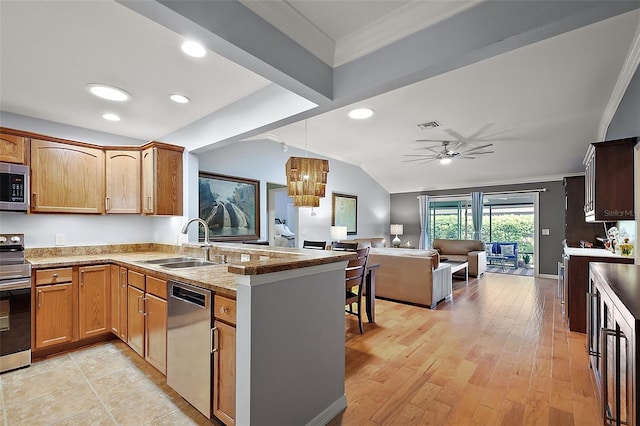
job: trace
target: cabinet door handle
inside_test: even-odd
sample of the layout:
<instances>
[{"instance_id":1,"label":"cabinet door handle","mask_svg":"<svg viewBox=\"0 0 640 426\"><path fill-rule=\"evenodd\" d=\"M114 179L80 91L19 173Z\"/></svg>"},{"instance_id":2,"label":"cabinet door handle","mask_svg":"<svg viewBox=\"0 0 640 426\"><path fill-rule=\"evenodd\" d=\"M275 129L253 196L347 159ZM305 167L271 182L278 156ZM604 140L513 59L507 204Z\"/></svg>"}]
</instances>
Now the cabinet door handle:
<instances>
[{"instance_id":1,"label":"cabinet door handle","mask_svg":"<svg viewBox=\"0 0 640 426\"><path fill-rule=\"evenodd\" d=\"M137 299L137 307L138 313L143 314L144 314L144 305L141 311L141 303L143 300L143 296L139 296Z\"/></svg>"},{"instance_id":2,"label":"cabinet door handle","mask_svg":"<svg viewBox=\"0 0 640 426\"><path fill-rule=\"evenodd\" d=\"M602 414L605 424L628 424L628 418L623 420L610 415L612 412L607 407L609 391L608 364L608 348L607 337L615 337L616 339L625 340L624 348L626 352L627 346L626 337L621 331L605 328L601 328L601 342L602 352L601 363L602 385L602 393L601 397L602 403ZM616 398L615 405L619 405L621 388L620 383L620 376L614 378L614 398ZM616 346L613 357L615 365L619 363L620 354L618 353L618 349ZM624 411L628 413L629 393L629 387L625 385L625 392L626 390L625 401L628 404ZM627 351L626 356L626 364L625 369L629 369L628 365L629 359ZM626 382L627 370L620 373ZM619 370L619 366L616 365L616 370ZM620 411L615 414L620 416Z\"/></svg>"},{"instance_id":3,"label":"cabinet door handle","mask_svg":"<svg viewBox=\"0 0 640 426\"><path fill-rule=\"evenodd\" d=\"M152 210L151 204L152 198L153 197L149 196L147 198L147 206L148 204L147 208L149 211Z\"/></svg>"},{"instance_id":4,"label":"cabinet door handle","mask_svg":"<svg viewBox=\"0 0 640 426\"><path fill-rule=\"evenodd\" d=\"M219 331L217 327L213 327L211 330L211 339L210 337L211 345L211 353L215 353L219 350L218 346L219 340Z\"/></svg>"},{"instance_id":5,"label":"cabinet door handle","mask_svg":"<svg viewBox=\"0 0 640 426\"><path fill-rule=\"evenodd\" d=\"M42 306L42 290L38 290L38 299L37 304L38 308L41 308Z\"/></svg>"},{"instance_id":6,"label":"cabinet door handle","mask_svg":"<svg viewBox=\"0 0 640 426\"><path fill-rule=\"evenodd\" d=\"M36 192L32 193L32 208L36 208L37 207L36 198L36 193L34 193Z\"/></svg>"},{"instance_id":7,"label":"cabinet door handle","mask_svg":"<svg viewBox=\"0 0 640 426\"><path fill-rule=\"evenodd\" d=\"M81 278L80 283L81 287L84 287L85 283L85 271L83 270L81 270Z\"/></svg>"},{"instance_id":8,"label":"cabinet door handle","mask_svg":"<svg viewBox=\"0 0 640 426\"><path fill-rule=\"evenodd\" d=\"M123 270L121 272L121 285L123 288L126 287L126 272L127 271Z\"/></svg>"},{"instance_id":9,"label":"cabinet door handle","mask_svg":"<svg viewBox=\"0 0 640 426\"><path fill-rule=\"evenodd\" d=\"M592 336L598 331L596 331L599 324L592 324L592 305L593 307L592 300L596 298L596 306L599 306L599 295L596 293L587 292L587 325L588 345L587 349L588 355L598 357L599 359L600 355L598 344L600 339L596 339L596 344L594 348L593 341Z\"/></svg>"},{"instance_id":10,"label":"cabinet door handle","mask_svg":"<svg viewBox=\"0 0 640 426\"><path fill-rule=\"evenodd\" d=\"M105 209L107 212L110 208L109 207L109 197L106 197L105 200Z\"/></svg>"}]
</instances>

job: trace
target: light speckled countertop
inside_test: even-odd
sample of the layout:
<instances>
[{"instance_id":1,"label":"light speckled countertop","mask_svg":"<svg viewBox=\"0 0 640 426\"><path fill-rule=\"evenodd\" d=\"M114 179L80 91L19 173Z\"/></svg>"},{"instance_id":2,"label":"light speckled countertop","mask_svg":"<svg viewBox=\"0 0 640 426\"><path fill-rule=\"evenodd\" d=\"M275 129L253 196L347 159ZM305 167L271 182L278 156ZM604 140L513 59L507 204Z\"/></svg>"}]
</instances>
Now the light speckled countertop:
<instances>
[{"instance_id":1,"label":"light speckled countertop","mask_svg":"<svg viewBox=\"0 0 640 426\"><path fill-rule=\"evenodd\" d=\"M211 247L211 255L224 254L228 262L224 264L203 266L179 269L169 269L154 264L144 263L145 261L180 256L188 256L202 259L202 248L197 245L176 246L156 244L136 244L124 245L26 249L26 258L34 270L50 268L104 264L110 263L167 280L172 279L209 289L218 293L235 297L236 289L234 274L247 275L258 275L348 260L353 254L346 252L315 250L273 248L262 246L256 248L246 245L223 243L213 243Z\"/></svg>"}]
</instances>

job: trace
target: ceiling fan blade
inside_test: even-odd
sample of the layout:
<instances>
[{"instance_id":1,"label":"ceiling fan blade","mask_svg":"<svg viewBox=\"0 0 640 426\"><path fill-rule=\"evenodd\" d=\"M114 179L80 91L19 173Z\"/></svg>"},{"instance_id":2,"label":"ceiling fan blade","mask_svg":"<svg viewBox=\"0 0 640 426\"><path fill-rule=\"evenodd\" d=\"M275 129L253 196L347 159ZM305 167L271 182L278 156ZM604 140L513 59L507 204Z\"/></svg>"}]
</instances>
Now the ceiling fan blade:
<instances>
[{"instance_id":1,"label":"ceiling fan blade","mask_svg":"<svg viewBox=\"0 0 640 426\"><path fill-rule=\"evenodd\" d=\"M436 140L422 139L418 139L420 140L415 140L415 142L423 142L432 143L436 143L441 145L444 142L448 142L446 141L441 140L443 139Z\"/></svg>"},{"instance_id":2,"label":"ceiling fan blade","mask_svg":"<svg viewBox=\"0 0 640 426\"><path fill-rule=\"evenodd\" d=\"M465 145L465 143L461 141L462 142L457 142L451 149L450 147L450 151L457 152L461 147Z\"/></svg>"},{"instance_id":3,"label":"ceiling fan blade","mask_svg":"<svg viewBox=\"0 0 640 426\"><path fill-rule=\"evenodd\" d=\"M427 150L433 152L435 154L441 154L441 152L434 149L435 148L429 147L420 147L422 148L417 148L414 150Z\"/></svg>"},{"instance_id":4,"label":"ceiling fan blade","mask_svg":"<svg viewBox=\"0 0 640 426\"><path fill-rule=\"evenodd\" d=\"M457 159L455 160L460 159L468 160L474 159L477 157L467 156L459 156L455 158Z\"/></svg>"},{"instance_id":5,"label":"ceiling fan blade","mask_svg":"<svg viewBox=\"0 0 640 426\"><path fill-rule=\"evenodd\" d=\"M472 148L463 151L460 153L466 153L480 150L493 146L493 144L485 144L485 145L474 147L470 147Z\"/></svg>"},{"instance_id":6,"label":"ceiling fan blade","mask_svg":"<svg viewBox=\"0 0 640 426\"><path fill-rule=\"evenodd\" d=\"M425 164L435 161L439 159L436 158L434 159L432 159L424 161L420 163L417 164L419 165Z\"/></svg>"},{"instance_id":7,"label":"ceiling fan blade","mask_svg":"<svg viewBox=\"0 0 640 426\"><path fill-rule=\"evenodd\" d=\"M425 161L431 161L436 159L434 158L427 158L421 157L423 158L414 158L401 161L405 163L412 162Z\"/></svg>"},{"instance_id":8,"label":"ceiling fan blade","mask_svg":"<svg viewBox=\"0 0 640 426\"><path fill-rule=\"evenodd\" d=\"M455 140L455 142L465 142L468 140L455 131L451 129L444 129L445 132L452 136Z\"/></svg>"}]
</instances>

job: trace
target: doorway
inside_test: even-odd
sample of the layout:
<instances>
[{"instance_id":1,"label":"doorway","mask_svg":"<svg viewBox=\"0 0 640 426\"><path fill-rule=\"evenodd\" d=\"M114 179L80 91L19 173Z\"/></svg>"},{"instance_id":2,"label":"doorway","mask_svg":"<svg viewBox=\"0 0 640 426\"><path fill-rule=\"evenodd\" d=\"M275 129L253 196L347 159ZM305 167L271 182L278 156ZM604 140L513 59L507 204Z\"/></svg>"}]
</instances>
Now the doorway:
<instances>
[{"instance_id":1,"label":"doorway","mask_svg":"<svg viewBox=\"0 0 640 426\"><path fill-rule=\"evenodd\" d=\"M268 240L270 246L283 247L297 247L297 242L296 238L297 230L297 221L296 210L291 199L287 194L287 186L273 183L267 183L268 201L267 200L268 220Z\"/></svg>"}]
</instances>

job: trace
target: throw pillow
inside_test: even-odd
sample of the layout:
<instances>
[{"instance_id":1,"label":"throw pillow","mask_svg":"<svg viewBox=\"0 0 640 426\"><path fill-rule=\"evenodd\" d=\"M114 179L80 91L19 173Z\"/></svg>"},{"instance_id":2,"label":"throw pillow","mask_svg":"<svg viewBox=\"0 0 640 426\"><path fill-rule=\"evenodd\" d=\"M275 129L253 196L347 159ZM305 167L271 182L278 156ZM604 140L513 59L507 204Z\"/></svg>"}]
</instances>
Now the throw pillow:
<instances>
[{"instance_id":1,"label":"throw pillow","mask_svg":"<svg viewBox=\"0 0 640 426\"><path fill-rule=\"evenodd\" d=\"M487 255L488 256L492 255L492 253L493 243L485 243L485 251Z\"/></svg>"},{"instance_id":2,"label":"throw pillow","mask_svg":"<svg viewBox=\"0 0 640 426\"><path fill-rule=\"evenodd\" d=\"M504 256L514 256L514 246L512 245L500 245L501 253Z\"/></svg>"}]
</instances>

